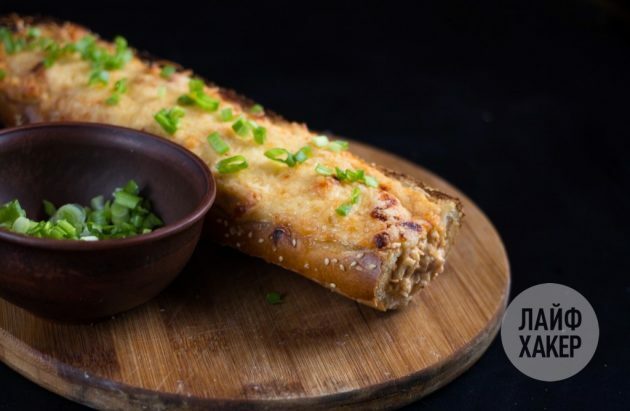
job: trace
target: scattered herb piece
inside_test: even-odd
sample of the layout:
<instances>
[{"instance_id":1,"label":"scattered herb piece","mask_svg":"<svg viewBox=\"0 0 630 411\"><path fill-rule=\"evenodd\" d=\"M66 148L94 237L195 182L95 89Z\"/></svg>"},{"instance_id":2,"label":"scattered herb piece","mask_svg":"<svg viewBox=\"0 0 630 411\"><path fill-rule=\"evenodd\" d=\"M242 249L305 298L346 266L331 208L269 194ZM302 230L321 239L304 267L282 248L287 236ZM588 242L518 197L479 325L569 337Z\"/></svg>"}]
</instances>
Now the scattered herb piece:
<instances>
[{"instance_id":1,"label":"scattered herb piece","mask_svg":"<svg viewBox=\"0 0 630 411\"><path fill-rule=\"evenodd\" d=\"M207 137L207 138L210 145L217 153L222 155L228 152L230 148L229 147L221 137L218 132L214 132Z\"/></svg>"},{"instance_id":2,"label":"scattered herb piece","mask_svg":"<svg viewBox=\"0 0 630 411\"><path fill-rule=\"evenodd\" d=\"M298 164L304 163L312 154L310 147L305 146L300 149L294 154L283 148L275 148L265 151L264 155L271 160L283 163L290 167L294 167Z\"/></svg>"},{"instance_id":3,"label":"scattered herb piece","mask_svg":"<svg viewBox=\"0 0 630 411\"><path fill-rule=\"evenodd\" d=\"M116 82L113 88L113 92L111 96L106 100L106 104L111 105L115 105L119 103L120 97L123 94L127 92L127 80L128 79L124 78L117 81Z\"/></svg>"},{"instance_id":4,"label":"scattered herb piece","mask_svg":"<svg viewBox=\"0 0 630 411\"><path fill-rule=\"evenodd\" d=\"M227 122L232 120L234 116L231 108L230 107L223 109L220 113L220 117L221 121Z\"/></svg>"},{"instance_id":5,"label":"scattered herb piece","mask_svg":"<svg viewBox=\"0 0 630 411\"><path fill-rule=\"evenodd\" d=\"M274 305L282 304L284 302L284 298L283 295L277 292L270 292L266 294L266 299L269 304Z\"/></svg>"},{"instance_id":6,"label":"scattered herb piece","mask_svg":"<svg viewBox=\"0 0 630 411\"><path fill-rule=\"evenodd\" d=\"M181 118L185 116L185 111L180 107L176 106L170 109L164 108L154 115L154 119L157 121L168 134L173 135L177 130L179 126L179 122Z\"/></svg>"},{"instance_id":7,"label":"scattered herb piece","mask_svg":"<svg viewBox=\"0 0 630 411\"><path fill-rule=\"evenodd\" d=\"M219 100L213 98L207 95L204 90L205 85L200 79L191 79L189 82L189 93L183 95L178 98L178 103L184 105L195 105L208 112L213 112L217 110L220 104Z\"/></svg>"},{"instance_id":8,"label":"scattered herb piece","mask_svg":"<svg viewBox=\"0 0 630 411\"><path fill-rule=\"evenodd\" d=\"M170 79L172 76L176 71L176 70L175 66L171 65L166 65L161 69L160 74L161 77L166 79Z\"/></svg>"},{"instance_id":9,"label":"scattered herb piece","mask_svg":"<svg viewBox=\"0 0 630 411\"><path fill-rule=\"evenodd\" d=\"M233 173L247 168L248 164L247 160L241 155L235 155L237 156L230 157L222 160L217 163L216 167L220 174L224 174Z\"/></svg>"},{"instance_id":10,"label":"scattered herb piece","mask_svg":"<svg viewBox=\"0 0 630 411\"><path fill-rule=\"evenodd\" d=\"M249 109L250 113L253 114L257 115L264 114L264 110L263 106L259 104L255 104Z\"/></svg>"},{"instance_id":11,"label":"scattered herb piece","mask_svg":"<svg viewBox=\"0 0 630 411\"><path fill-rule=\"evenodd\" d=\"M349 147L349 142L341 140L330 141L328 137L324 135L320 135L312 138L313 143L316 147L326 149L330 151L337 152L347 150Z\"/></svg>"},{"instance_id":12,"label":"scattered herb piece","mask_svg":"<svg viewBox=\"0 0 630 411\"><path fill-rule=\"evenodd\" d=\"M337 214L341 216L347 216L355 205L359 202L361 191L358 187L354 187L352 191L350 199L346 202L339 206L336 210Z\"/></svg>"}]
</instances>

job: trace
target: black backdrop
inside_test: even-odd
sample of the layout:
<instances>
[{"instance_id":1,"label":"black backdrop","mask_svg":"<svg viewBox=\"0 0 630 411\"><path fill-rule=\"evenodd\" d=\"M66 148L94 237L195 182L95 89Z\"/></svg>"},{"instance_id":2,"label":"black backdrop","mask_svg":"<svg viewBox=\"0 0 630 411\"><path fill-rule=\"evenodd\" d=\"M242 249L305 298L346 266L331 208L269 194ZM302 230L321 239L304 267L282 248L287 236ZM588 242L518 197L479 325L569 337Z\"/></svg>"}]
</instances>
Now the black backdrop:
<instances>
[{"instance_id":1,"label":"black backdrop","mask_svg":"<svg viewBox=\"0 0 630 411\"><path fill-rule=\"evenodd\" d=\"M598 315L601 329L599 348L589 366L576 376L563 382L545 383L526 378L510 365L498 340L472 369L448 386L410 407L421 409L593 409L630 409L629 329L630 297L627 224L629 205L628 162L630 67L630 10L618 2L549 2L434 2L412 8L390 1L367 4L308 5L259 3L205 2L203 6L176 1L135 6L131 3L2 0L0 13L42 14L77 21L108 37L121 33L137 48L177 61L221 85L235 89L290 119L379 146L428 167L461 188L488 214L505 241L513 271L512 297L534 283L557 282L573 287L589 298ZM0 365L0 409L83 409L30 383L6 367Z\"/></svg>"}]
</instances>

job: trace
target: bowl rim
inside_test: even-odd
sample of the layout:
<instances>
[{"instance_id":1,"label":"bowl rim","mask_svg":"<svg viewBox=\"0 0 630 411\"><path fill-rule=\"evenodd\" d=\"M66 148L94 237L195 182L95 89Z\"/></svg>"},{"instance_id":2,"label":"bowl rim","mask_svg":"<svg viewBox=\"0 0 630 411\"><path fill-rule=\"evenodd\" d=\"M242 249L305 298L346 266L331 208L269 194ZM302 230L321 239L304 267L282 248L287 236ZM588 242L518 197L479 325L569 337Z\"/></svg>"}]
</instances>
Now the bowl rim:
<instances>
[{"instance_id":1,"label":"bowl rim","mask_svg":"<svg viewBox=\"0 0 630 411\"><path fill-rule=\"evenodd\" d=\"M0 146L4 135L20 131L66 127L77 128L114 130L130 133L141 139L151 139L183 154L190 161L194 163L203 172L206 183L206 190L198 204L191 212L174 222L148 233L120 239L107 239L95 241L63 240L39 238L16 233L0 228L0 241L5 241L24 246L52 250L85 251L99 250L133 246L162 239L184 231L204 217L212 206L216 197L216 182L207 164L196 155L190 151L168 139L145 131L109 124L92 122L59 121L57 122L43 122L0 129Z\"/></svg>"}]
</instances>

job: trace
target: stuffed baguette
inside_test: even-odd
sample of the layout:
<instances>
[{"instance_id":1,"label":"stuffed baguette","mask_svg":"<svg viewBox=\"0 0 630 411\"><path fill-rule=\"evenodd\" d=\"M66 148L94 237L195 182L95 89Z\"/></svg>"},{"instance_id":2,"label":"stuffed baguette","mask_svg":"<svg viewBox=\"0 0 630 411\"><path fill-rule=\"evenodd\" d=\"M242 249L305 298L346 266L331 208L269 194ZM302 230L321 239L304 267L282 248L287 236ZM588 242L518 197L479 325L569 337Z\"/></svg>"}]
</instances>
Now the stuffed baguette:
<instances>
[{"instance_id":1,"label":"stuffed baguette","mask_svg":"<svg viewBox=\"0 0 630 411\"><path fill-rule=\"evenodd\" d=\"M343 143L328 141L309 131L304 125L288 122L223 89L194 80L190 71L172 68L167 63L135 57L121 38L114 44L99 40L85 29L76 25L9 16L1 21L0 70L0 117L6 125L18 125L32 122L66 120L109 123L144 130L170 139L186 147L209 164L217 181L217 199L210 216L211 230L218 241L296 272L354 300L381 310L396 308L407 303L413 295L443 270L446 256L462 217L459 201L401 175L368 164L347 151Z\"/></svg>"}]
</instances>

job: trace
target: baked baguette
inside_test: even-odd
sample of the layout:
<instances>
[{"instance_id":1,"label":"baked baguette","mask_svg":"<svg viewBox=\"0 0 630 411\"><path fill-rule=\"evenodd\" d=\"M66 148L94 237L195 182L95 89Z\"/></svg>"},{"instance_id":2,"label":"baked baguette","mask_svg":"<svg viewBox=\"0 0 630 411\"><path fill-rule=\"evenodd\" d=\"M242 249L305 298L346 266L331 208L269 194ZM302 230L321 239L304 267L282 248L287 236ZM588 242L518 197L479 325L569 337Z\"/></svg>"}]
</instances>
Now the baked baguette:
<instances>
[{"instance_id":1,"label":"baked baguette","mask_svg":"<svg viewBox=\"0 0 630 411\"><path fill-rule=\"evenodd\" d=\"M109 123L147 131L173 140L200 156L212 169L217 181L217 199L209 217L213 234L218 241L298 273L356 301L381 310L393 309L406 304L417 291L443 270L447 252L463 216L459 201L402 175L371 165L347 151L334 151L313 145L315 135L303 125L286 121L271 113L251 113L252 102L206 82L203 92L220 103L219 112L208 112L195 105L184 106L185 114L174 133L170 134L153 118L158 111L176 106L179 97L188 93L192 72L180 68L170 76L160 75L165 62L134 56L127 62L109 71L107 84L87 84L95 66L77 51L70 50L45 63L45 58L53 56L50 39L57 45L73 44L91 33L78 25L11 15L2 19L4 46L0 46L0 68L5 75L0 84L0 117L6 125L65 120ZM259 145L251 136L243 137L234 132L233 121L221 121L220 109L230 107L234 115L266 129L266 141ZM283 148L294 154L304 146L310 146L312 157L292 167L268 158L263 154L271 148ZM322 175L315 172L316 163L332 169L362 170L377 181L377 187L364 180L349 182L342 177ZM217 171L217 161L237 154L247 158L248 168L227 175ZM230 148L229 154L219 155L207 141L207 135L217 131ZM115 81L126 78L128 90L118 93L118 103L108 104ZM348 202L358 187L360 194L355 204L347 207L345 217L335 210ZM98 40L96 44L114 54L114 44Z\"/></svg>"}]
</instances>

